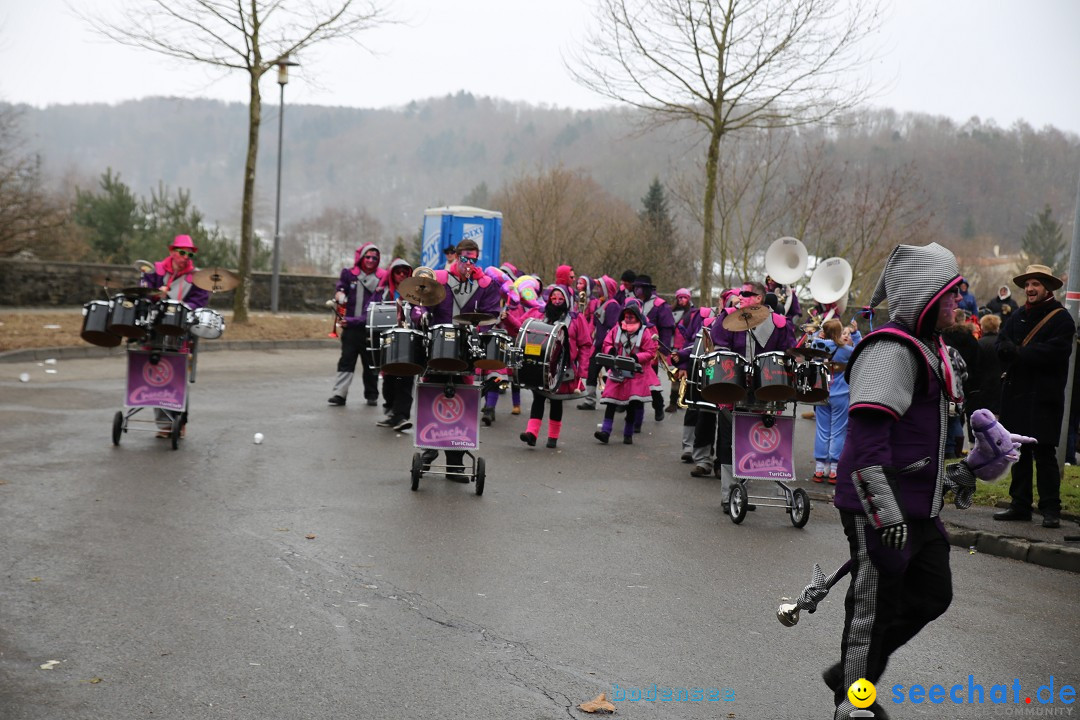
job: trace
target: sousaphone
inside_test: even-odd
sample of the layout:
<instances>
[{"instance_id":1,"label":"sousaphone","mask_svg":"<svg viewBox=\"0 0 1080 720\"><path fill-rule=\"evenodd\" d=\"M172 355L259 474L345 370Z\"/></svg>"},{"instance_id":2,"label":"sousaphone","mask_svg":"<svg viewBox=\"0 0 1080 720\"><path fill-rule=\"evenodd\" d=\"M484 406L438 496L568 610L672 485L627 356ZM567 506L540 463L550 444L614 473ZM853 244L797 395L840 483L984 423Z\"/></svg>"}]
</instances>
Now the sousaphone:
<instances>
[{"instance_id":1,"label":"sousaphone","mask_svg":"<svg viewBox=\"0 0 1080 720\"><path fill-rule=\"evenodd\" d=\"M835 304L835 308L831 309L822 322L823 323L835 314L842 314L846 309L847 297L853 277L853 272L851 266L843 257L831 257L819 263L813 272L809 284L809 289L814 300L823 306Z\"/></svg>"},{"instance_id":2,"label":"sousaphone","mask_svg":"<svg viewBox=\"0 0 1080 720\"><path fill-rule=\"evenodd\" d=\"M799 240L793 237L781 237L771 243L765 254L765 266L767 274L776 282L782 285L789 285L797 282L803 278L808 265L808 253L804 244Z\"/></svg>"}]
</instances>

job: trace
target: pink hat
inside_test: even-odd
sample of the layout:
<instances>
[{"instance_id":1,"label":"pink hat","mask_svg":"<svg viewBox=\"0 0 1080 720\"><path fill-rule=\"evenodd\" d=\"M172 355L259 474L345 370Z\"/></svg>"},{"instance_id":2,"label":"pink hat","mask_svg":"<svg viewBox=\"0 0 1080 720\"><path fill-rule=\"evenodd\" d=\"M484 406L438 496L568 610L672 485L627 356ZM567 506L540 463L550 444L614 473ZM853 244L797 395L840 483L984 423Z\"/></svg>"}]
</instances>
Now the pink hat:
<instances>
[{"instance_id":1,"label":"pink hat","mask_svg":"<svg viewBox=\"0 0 1080 720\"><path fill-rule=\"evenodd\" d=\"M691 294L688 288L680 288L676 291L675 296L676 298L681 297L691 298Z\"/></svg>"},{"instance_id":2,"label":"pink hat","mask_svg":"<svg viewBox=\"0 0 1080 720\"><path fill-rule=\"evenodd\" d=\"M189 235L177 235L174 239L170 246L170 249L187 249L197 253L197 249Z\"/></svg>"}]
</instances>

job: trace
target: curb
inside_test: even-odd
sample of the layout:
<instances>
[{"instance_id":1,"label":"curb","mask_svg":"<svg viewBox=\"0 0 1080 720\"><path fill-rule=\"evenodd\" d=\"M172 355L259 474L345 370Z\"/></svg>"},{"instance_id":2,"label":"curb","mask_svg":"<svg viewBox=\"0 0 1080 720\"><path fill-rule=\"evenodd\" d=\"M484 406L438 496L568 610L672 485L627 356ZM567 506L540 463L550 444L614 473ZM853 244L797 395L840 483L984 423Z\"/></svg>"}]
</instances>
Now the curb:
<instances>
[{"instance_id":1,"label":"curb","mask_svg":"<svg viewBox=\"0 0 1080 720\"><path fill-rule=\"evenodd\" d=\"M120 356L126 352L124 346L110 348L88 345L13 350L0 352L0 363L12 363L32 361L40 361L51 358L68 360ZM322 349L340 347L340 340L328 339L319 339L246 341L208 341L204 344L200 343L199 352L238 350Z\"/></svg>"},{"instance_id":2,"label":"curb","mask_svg":"<svg viewBox=\"0 0 1080 720\"><path fill-rule=\"evenodd\" d=\"M975 530L945 522L950 544L983 553L1012 559L1039 565L1050 568L1080 573L1080 548L1076 548L1002 534Z\"/></svg>"},{"instance_id":3,"label":"curb","mask_svg":"<svg viewBox=\"0 0 1080 720\"><path fill-rule=\"evenodd\" d=\"M1080 573L1080 547L1074 547L998 533L977 530L943 521L947 531L951 545L980 553L1007 558L1055 569ZM808 492L812 502L831 505L832 498L829 494L822 492ZM1062 515L1063 521L1073 519Z\"/></svg>"}]
</instances>

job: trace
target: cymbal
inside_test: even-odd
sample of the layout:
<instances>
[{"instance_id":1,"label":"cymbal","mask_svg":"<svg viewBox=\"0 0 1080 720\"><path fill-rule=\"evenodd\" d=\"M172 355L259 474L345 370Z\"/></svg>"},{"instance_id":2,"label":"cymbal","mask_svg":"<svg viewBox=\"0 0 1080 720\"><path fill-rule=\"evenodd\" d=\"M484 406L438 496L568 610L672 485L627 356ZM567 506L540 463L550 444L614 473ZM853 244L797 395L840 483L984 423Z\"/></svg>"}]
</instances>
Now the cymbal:
<instances>
[{"instance_id":1,"label":"cymbal","mask_svg":"<svg viewBox=\"0 0 1080 720\"><path fill-rule=\"evenodd\" d=\"M101 286L108 288L121 288L124 284L122 280L106 275L100 274L92 277L91 279L94 285Z\"/></svg>"},{"instance_id":2,"label":"cymbal","mask_svg":"<svg viewBox=\"0 0 1080 720\"><path fill-rule=\"evenodd\" d=\"M787 354L800 359L807 360L818 358L824 359L828 359L832 357L832 353L826 350L811 347L803 346L796 348L791 348L785 351Z\"/></svg>"},{"instance_id":3,"label":"cymbal","mask_svg":"<svg viewBox=\"0 0 1080 720\"><path fill-rule=\"evenodd\" d=\"M466 323L472 325L481 326L492 325L498 322L498 316L486 313L480 313L462 313L453 317L453 322Z\"/></svg>"},{"instance_id":4,"label":"cymbal","mask_svg":"<svg viewBox=\"0 0 1080 720\"><path fill-rule=\"evenodd\" d=\"M154 288L138 287L125 287L120 289L120 293L128 297L158 297L164 294L159 290Z\"/></svg>"},{"instance_id":5,"label":"cymbal","mask_svg":"<svg viewBox=\"0 0 1080 720\"><path fill-rule=\"evenodd\" d=\"M138 259L133 263L133 267L141 273L150 273L155 270L155 266L152 262L142 259Z\"/></svg>"},{"instance_id":6,"label":"cymbal","mask_svg":"<svg viewBox=\"0 0 1080 720\"><path fill-rule=\"evenodd\" d=\"M749 330L761 324L768 318L771 313L770 308L760 305L743 308L739 308L728 314L722 321L722 328L733 332Z\"/></svg>"},{"instance_id":7,"label":"cymbal","mask_svg":"<svg viewBox=\"0 0 1080 720\"><path fill-rule=\"evenodd\" d=\"M192 282L195 286L213 293L231 290L237 287L240 283L240 278L232 271L219 267L211 267L198 270L192 274Z\"/></svg>"},{"instance_id":8,"label":"cymbal","mask_svg":"<svg viewBox=\"0 0 1080 720\"><path fill-rule=\"evenodd\" d=\"M445 299L446 291L445 287L434 278L412 276L404 279L397 286L401 297L412 304L429 307L437 305Z\"/></svg>"}]
</instances>

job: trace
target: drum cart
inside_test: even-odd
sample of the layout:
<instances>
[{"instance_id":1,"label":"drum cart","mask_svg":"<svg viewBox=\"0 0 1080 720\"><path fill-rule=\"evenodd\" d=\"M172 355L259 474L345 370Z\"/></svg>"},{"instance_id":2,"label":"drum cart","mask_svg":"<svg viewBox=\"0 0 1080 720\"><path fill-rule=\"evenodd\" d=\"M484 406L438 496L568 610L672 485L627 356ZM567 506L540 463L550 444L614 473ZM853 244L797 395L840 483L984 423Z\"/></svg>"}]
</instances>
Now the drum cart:
<instances>
[{"instance_id":1,"label":"drum cart","mask_svg":"<svg viewBox=\"0 0 1080 720\"><path fill-rule=\"evenodd\" d=\"M414 447L418 450L412 455L411 472L411 490L417 491L421 477L427 473L438 475L460 474L455 470L452 474L448 464L430 464L425 467L422 455L424 450L463 452L464 473L474 485L475 495L482 496L485 487L486 471L484 459L473 453L479 446L481 391L480 385L467 385L456 382L457 376L440 372L435 375L423 376L416 385L414 395Z\"/></svg>"},{"instance_id":2,"label":"drum cart","mask_svg":"<svg viewBox=\"0 0 1080 720\"><path fill-rule=\"evenodd\" d=\"M156 336L151 329L148 341L129 341L127 348L127 384L123 409L115 413L112 426L112 443L119 446L122 434L132 431L157 433L168 429L172 450L178 449L181 433L188 419L188 399L187 384L195 382L197 358L197 338L192 336ZM138 417L144 408L162 412L162 416L151 419Z\"/></svg>"},{"instance_id":3,"label":"drum cart","mask_svg":"<svg viewBox=\"0 0 1080 720\"><path fill-rule=\"evenodd\" d=\"M810 512L809 495L801 488L791 488L787 481L796 479L792 457L792 442L795 416L783 414L784 405L769 403L766 410L736 407L733 413L732 452L732 471L733 481L728 496L728 514L733 523L738 524L744 520L752 499L756 507L781 507L789 516L794 527L801 528L808 523ZM751 480L767 480L776 484L776 492L771 495L751 495L748 486Z\"/></svg>"}]
</instances>

